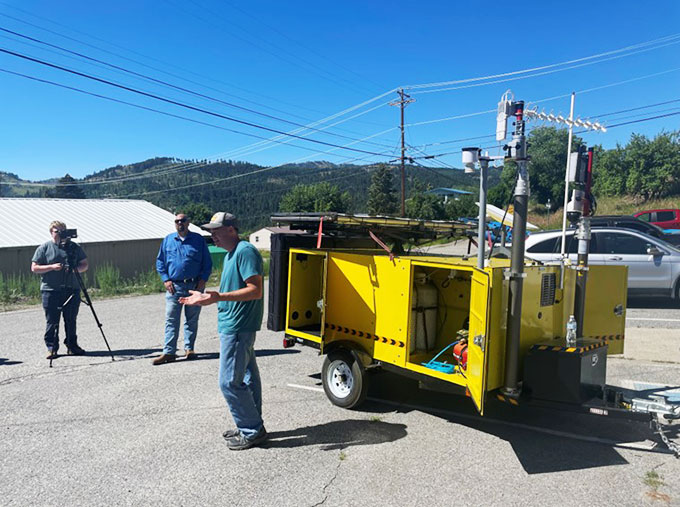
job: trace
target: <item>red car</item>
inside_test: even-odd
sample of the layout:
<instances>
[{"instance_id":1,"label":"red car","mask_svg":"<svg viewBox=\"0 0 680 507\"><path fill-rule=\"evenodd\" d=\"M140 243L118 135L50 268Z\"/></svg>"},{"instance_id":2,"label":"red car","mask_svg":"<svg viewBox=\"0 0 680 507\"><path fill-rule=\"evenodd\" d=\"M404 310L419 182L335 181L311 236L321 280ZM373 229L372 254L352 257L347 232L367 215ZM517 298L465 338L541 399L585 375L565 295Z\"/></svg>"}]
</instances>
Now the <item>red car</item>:
<instances>
[{"instance_id":1,"label":"red car","mask_svg":"<svg viewBox=\"0 0 680 507\"><path fill-rule=\"evenodd\" d=\"M651 210L639 212L633 215L643 221L652 223L664 229L680 229L680 209L658 209L656 210Z\"/></svg>"}]
</instances>

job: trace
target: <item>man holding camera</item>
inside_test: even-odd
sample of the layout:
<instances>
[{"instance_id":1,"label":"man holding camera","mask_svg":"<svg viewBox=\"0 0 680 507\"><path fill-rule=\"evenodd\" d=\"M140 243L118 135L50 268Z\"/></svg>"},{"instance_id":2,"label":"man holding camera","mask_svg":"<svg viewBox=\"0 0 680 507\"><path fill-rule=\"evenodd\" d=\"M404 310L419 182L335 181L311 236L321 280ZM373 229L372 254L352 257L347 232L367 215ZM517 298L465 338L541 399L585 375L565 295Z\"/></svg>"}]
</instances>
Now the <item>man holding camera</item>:
<instances>
[{"instance_id":1,"label":"man holding camera","mask_svg":"<svg viewBox=\"0 0 680 507\"><path fill-rule=\"evenodd\" d=\"M219 385L237 427L223 433L230 450L242 450L262 444L268 437L262 421L262 405L261 382L254 349L256 333L261 327L263 315L263 261L259 252L250 242L239 240L237 219L230 213L220 212L213 215L209 223L201 226L205 230L209 230L216 245L227 250L221 277L219 292L211 291L204 293L191 290L191 296L179 299L183 304L204 306L218 303L218 332L220 340L220 358Z\"/></svg>"},{"instance_id":2,"label":"man holding camera","mask_svg":"<svg viewBox=\"0 0 680 507\"><path fill-rule=\"evenodd\" d=\"M71 236L64 223L59 221L52 221L49 229L53 239L41 245L36 250L32 259L31 271L41 275L41 286L42 304L46 318L46 330L44 338L48 352L47 359L56 358L59 347L58 333L60 318L63 315L66 338L65 342L68 355L84 355L85 351L77 344L76 322L80 304L80 287L74 271L85 272L88 268L88 262L84 251L78 244L71 242Z\"/></svg>"},{"instance_id":3,"label":"man holding camera","mask_svg":"<svg viewBox=\"0 0 680 507\"><path fill-rule=\"evenodd\" d=\"M190 290L203 291L212 269L212 262L206 242L200 234L189 231L189 219L184 213L177 213L174 220L176 233L171 233L163 240L157 257L156 268L166 288L166 308L165 341L162 355L152 361L153 366L176 361L176 351L182 308L181 297L188 296ZM200 308L193 306L185 306L184 341L185 359L189 360L197 358L194 351Z\"/></svg>"}]
</instances>

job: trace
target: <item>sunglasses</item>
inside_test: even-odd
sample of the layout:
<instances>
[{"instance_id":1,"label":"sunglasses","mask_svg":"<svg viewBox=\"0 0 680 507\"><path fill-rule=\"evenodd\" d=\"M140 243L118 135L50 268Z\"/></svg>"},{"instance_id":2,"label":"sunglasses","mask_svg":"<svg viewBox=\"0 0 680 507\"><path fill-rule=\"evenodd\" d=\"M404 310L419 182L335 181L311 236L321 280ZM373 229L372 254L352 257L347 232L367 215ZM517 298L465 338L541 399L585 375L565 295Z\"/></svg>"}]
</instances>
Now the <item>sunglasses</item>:
<instances>
[{"instance_id":1,"label":"sunglasses","mask_svg":"<svg viewBox=\"0 0 680 507\"><path fill-rule=\"evenodd\" d=\"M187 218L183 218L181 219L177 219L173 221L177 224L182 223L188 222L186 221L188 220Z\"/></svg>"}]
</instances>

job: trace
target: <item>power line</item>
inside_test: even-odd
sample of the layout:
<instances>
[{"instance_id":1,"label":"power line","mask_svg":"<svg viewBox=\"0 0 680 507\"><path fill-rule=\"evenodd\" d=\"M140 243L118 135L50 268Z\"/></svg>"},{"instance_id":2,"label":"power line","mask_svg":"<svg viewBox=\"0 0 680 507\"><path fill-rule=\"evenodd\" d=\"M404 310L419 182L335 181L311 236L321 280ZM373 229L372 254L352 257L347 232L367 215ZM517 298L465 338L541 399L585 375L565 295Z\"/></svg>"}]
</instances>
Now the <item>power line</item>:
<instances>
[{"instance_id":1,"label":"power line","mask_svg":"<svg viewBox=\"0 0 680 507\"><path fill-rule=\"evenodd\" d=\"M262 41L276 47L274 51L267 48L258 43L238 35L229 30L225 30L213 22L212 19L203 17L191 11L184 11L194 17L217 29L222 33L241 41L275 57L276 58L309 72L311 70L306 68L295 61L296 59L308 66L321 78L337 86L339 81L343 81L356 90L364 93L366 90L339 75L329 72L306 60L288 52L284 51L270 43ZM164 0L169 4L181 11L181 7L170 0ZM205 10L212 13L214 17L221 17L220 15L202 6ZM287 57L282 57L280 53L287 54ZM291 61L290 57L294 58Z\"/></svg>"},{"instance_id":2,"label":"power line","mask_svg":"<svg viewBox=\"0 0 680 507\"><path fill-rule=\"evenodd\" d=\"M241 100L285 114L307 120L306 118L259 103L206 85L202 82L198 82L139 61L69 36L5 13L0 13L0 15L57 36L97 50L179 79ZM1 4L28 15L104 43L147 59L180 70L185 73L193 75L216 83L235 88L248 93L289 105L298 109L304 109L314 113L327 114L298 104L291 104L276 98L270 97L236 85L217 80L212 77L189 71L178 66L143 54L81 31L72 28L52 20L40 16L4 2L0 2Z\"/></svg>"},{"instance_id":3,"label":"power line","mask_svg":"<svg viewBox=\"0 0 680 507\"><path fill-rule=\"evenodd\" d=\"M338 145L285 132L244 120L228 116L201 108L193 106L124 85L64 67L3 48L0 48L0 52L4 53L36 63L92 80L134 93L161 101L187 109L209 115L255 128L278 134L287 136L318 144L340 148L356 152L374 155L379 155L377 153L359 149L346 147L342 147ZM247 134L240 132L236 132L245 135Z\"/></svg>"},{"instance_id":4,"label":"power line","mask_svg":"<svg viewBox=\"0 0 680 507\"><path fill-rule=\"evenodd\" d=\"M643 50L638 52L647 51L663 47L680 42L680 33L676 33L671 35L619 49L598 54L548 65L517 71L480 77L443 82L405 86L404 89L414 89L429 88L439 86L444 86L481 81L534 72L599 58L637 49L656 44L667 43L667 44ZM421 93L431 93L432 91L426 91L422 92L413 92L414 94ZM496 83L505 81L514 80L514 79L495 81ZM627 56L638 53L634 52L620 57ZM543 73L535 74L536 75L543 75ZM435 91L445 91L445 89ZM600 61L608 61L606 59Z\"/></svg>"},{"instance_id":5,"label":"power line","mask_svg":"<svg viewBox=\"0 0 680 507\"><path fill-rule=\"evenodd\" d=\"M607 127L608 129L615 128L620 126L638 123L652 120L662 118L673 116L680 114L680 112L673 112L675 113L670 113L662 115L659 115L641 119L625 122L620 123L608 126ZM583 132L578 132L581 133Z\"/></svg>"},{"instance_id":6,"label":"power line","mask_svg":"<svg viewBox=\"0 0 680 507\"><path fill-rule=\"evenodd\" d=\"M328 60L328 57L319 53L312 48L304 45L297 40L290 37L285 33L279 30L274 26L265 23L260 19L231 2L226 2L233 8L243 13L268 28L268 29L280 34L288 40L296 44L306 50L318 56L323 59ZM368 80L377 86L381 86L379 84L359 74L350 68L341 65L336 62L330 62L342 69L353 74L363 80Z\"/></svg>"},{"instance_id":7,"label":"power line","mask_svg":"<svg viewBox=\"0 0 680 507\"><path fill-rule=\"evenodd\" d=\"M591 115L595 117L599 118L618 114L623 113L630 112L642 109L664 105L677 102L680 102L680 99L675 99L653 104L646 105L628 109L602 114Z\"/></svg>"},{"instance_id":8,"label":"power line","mask_svg":"<svg viewBox=\"0 0 680 507\"><path fill-rule=\"evenodd\" d=\"M319 150L308 147L290 144L253 134L239 131L218 125L186 117L172 113L148 107L96 93L44 79L0 68L0 72L2 72L35 81L67 89L95 97L121 104L179 119L229 132L259 139L263 139L268 142L282 144L286 144L292 147L312 151L315 153L326 153ZM357 150L333 145L329 143L328 144L337 148L349 149L353 151L364 152L364 150ZM48 185L36 183L31 183L35 186ZM380 154L369 152L365 152L373 155L380 155Z\"/></svg>"},{"instance_id":9,"label":"power line","mask_svg":"<svg viewBox=\"0 0 680 507\"><path fill-rule=\"evenodd\" d=\"M87 55L82 53L29 36L0 26L0 30L18 37L77 56L84 59L112 68L130 75L186 93L237 109L264 117L313 131L322 132L322 129L317 128L305 125L276 116L265 113L229 102L164 81L99 59ZM357 139L348 136L331 132L324 132L327 134L346 139L355 140ZM384 147L387 145L378 143L369 143Z\"/></svg>"}]
</instances>

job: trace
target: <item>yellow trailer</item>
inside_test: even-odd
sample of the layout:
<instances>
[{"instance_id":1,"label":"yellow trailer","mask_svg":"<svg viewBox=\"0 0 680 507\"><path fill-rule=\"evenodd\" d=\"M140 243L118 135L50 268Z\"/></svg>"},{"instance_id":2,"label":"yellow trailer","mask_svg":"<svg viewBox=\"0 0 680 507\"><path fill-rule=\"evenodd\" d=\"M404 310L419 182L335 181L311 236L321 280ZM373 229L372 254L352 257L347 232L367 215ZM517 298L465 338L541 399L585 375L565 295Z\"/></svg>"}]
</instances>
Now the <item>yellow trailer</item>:
<instances>
[{"instance_id":1,"label":"yellow trailer","mask_svg":"<svg viewBox=\"0 0 680 507\"><path fill-rule=\"evenodd\" d=\"M349 408L359 405L366 396L368 367L380 366L414 376L426 383L457 388L471 398L481 415L487 394L498 390L503 385L508 304L508 283L509 260L492 258L484 269L477 269L474 259L449 256L419 255L391 255L377 250L330 248L289 248L288 253L285 311L285 332L289 345L295 341L317 346L325 356L321 379L327 396L336 405ZM588 309L583 326L583 335L576 346L568 347L564 341L566 321L573 312L576 270L529 262L525 265L524 292L521 315L520 353L520 380L525 359L532 350L580 356L587 354L591 362L600 362L598 371L603 371L607 354L623 353L625 318L627 267L589 266L586 302Z\"/></svg>"}]
</instances>

